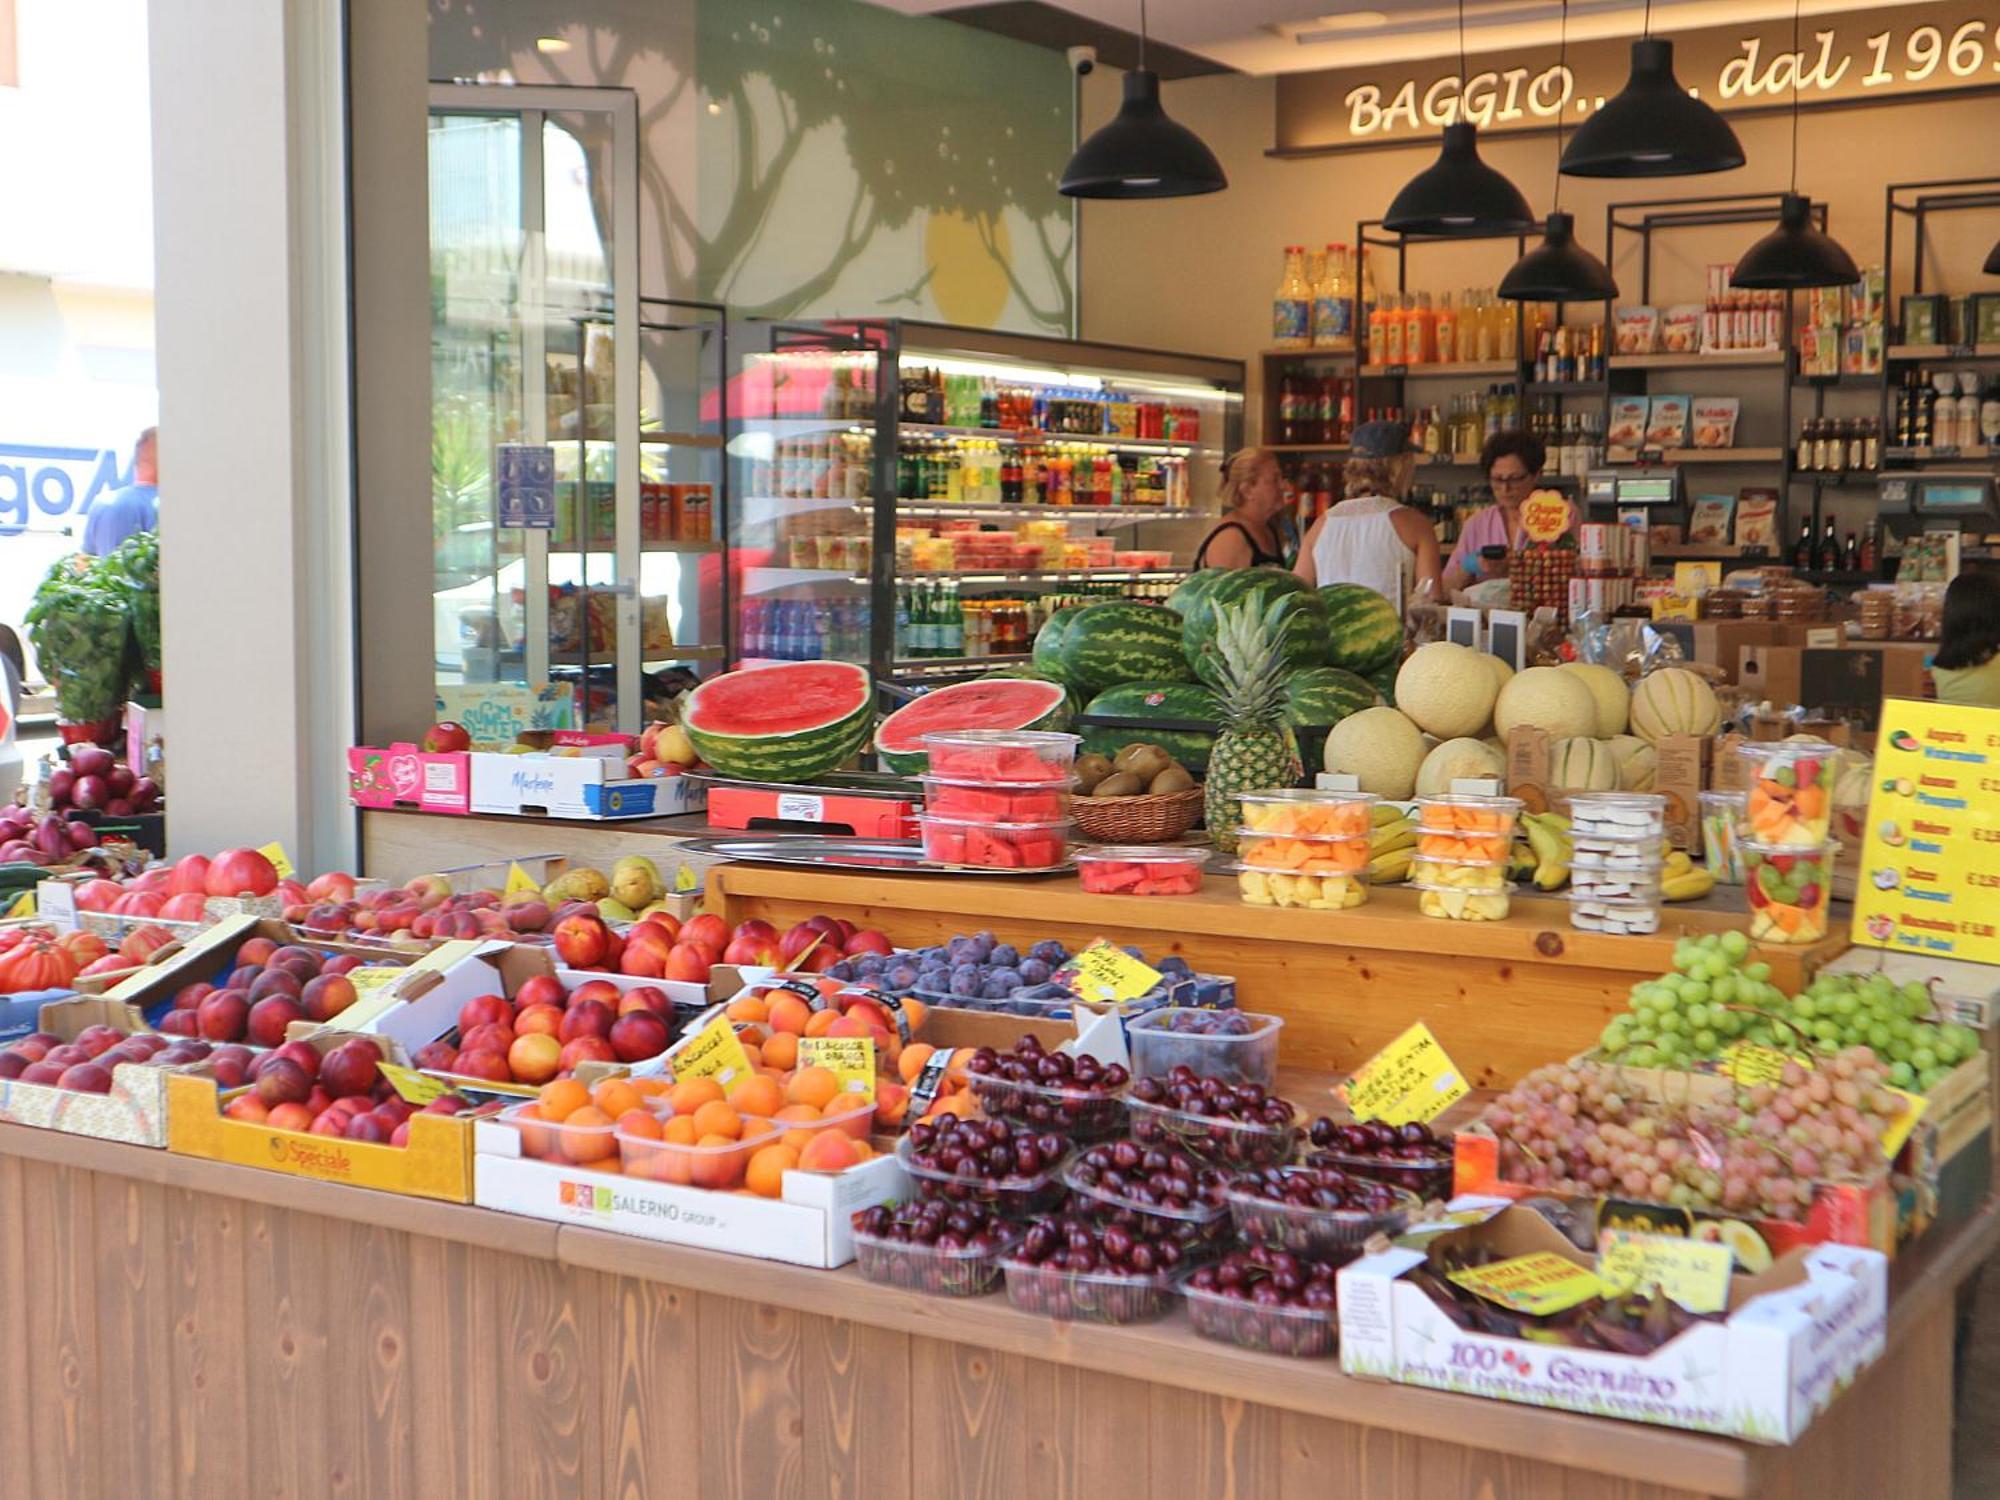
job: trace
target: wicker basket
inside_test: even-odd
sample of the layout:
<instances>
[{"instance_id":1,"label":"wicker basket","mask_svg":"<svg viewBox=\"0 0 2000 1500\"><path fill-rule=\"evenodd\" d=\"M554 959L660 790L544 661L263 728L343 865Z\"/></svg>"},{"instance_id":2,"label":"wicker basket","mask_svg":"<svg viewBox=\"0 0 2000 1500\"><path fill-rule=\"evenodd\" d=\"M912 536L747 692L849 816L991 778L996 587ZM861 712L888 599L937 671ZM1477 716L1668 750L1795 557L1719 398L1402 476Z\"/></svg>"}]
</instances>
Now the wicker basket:
<instances>
[{"instance_id":1,"label":"wicker basket","mask_svg":"<svg viewBox=\"0 0 2000 1500\"><path fill-rule=\"evenodd\" d=\"M1201 818L1204 789L1199 785L1184 791L1164 794L1098 799L1078 795L1071 801L1071 817L1088 842L1111 844L1146 843L1175 838L1187 832Z\"/></svg>"}]
</instances>

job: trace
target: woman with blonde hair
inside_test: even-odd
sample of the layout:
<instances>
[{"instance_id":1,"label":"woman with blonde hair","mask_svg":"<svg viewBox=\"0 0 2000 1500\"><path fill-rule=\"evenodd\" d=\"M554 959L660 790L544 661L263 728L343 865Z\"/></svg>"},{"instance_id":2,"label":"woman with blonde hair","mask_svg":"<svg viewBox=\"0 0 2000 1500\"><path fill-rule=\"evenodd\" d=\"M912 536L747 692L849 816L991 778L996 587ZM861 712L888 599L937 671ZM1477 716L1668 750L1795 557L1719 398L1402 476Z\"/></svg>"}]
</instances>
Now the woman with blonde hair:
<instances>
[{"instance_id":1,"label":"woman with blonde hair","mask_svg":"<svg viewBox=\"0 0 2000 1500\"><path fill-rule=\"evenodd\" d=\"M1406 423L1374 420L1356 428L1344 474L1345 499L1332 507L1307 531L1294 572L1314 587L1348 582L1372 588L1401 610L1412 600L1436 596L1442 570L1440 551L1433 525L1421 512L1403 503L1415 473L1415 453Z\"/></svg>"},{"instance_id":2,"label":"woman with blonde hair","mask_svg":"<svg viewBox=\"0 0 2000 1500\"><path fill-rule=\"evenodd\" d=\"M1203 540L1192 563L1195 571L1206 567L1235 569L1262 566L1285 567L1284 542L1274 523L1287 504L1278 458L1270 449L1252 447L1240 450L1223 462L1222 517Z\"/></svg>"}]
</instances>

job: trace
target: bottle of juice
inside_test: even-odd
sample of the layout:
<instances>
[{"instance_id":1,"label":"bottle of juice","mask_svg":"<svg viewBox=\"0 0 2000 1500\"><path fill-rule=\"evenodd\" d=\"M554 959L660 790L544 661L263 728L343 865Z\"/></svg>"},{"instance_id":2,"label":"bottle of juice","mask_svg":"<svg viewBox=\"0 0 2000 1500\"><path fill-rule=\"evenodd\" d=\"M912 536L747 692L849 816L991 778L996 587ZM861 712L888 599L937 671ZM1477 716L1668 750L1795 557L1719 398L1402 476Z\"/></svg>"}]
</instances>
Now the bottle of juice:
<instances>
[{"instance_id":1,"label":"bottle of juice","mask_svg":"<svg viewBox=\"0 0 2000 1500\"><path fill-rule=\"evenodd\" d=\"M1303 246L1285 246L1285 263L1283 276L1273 301L1273 346L1279 348L1302 348L1310 346L1313 291L1306 275Z\"/></svg>"},{"instance_id":2,"label":"bottle of juice","mask_svg":"<svg viewBox=\"0 0 2000 1500\"><path fill-rule=\"evenodd\" d=\"M1441 363L1450 363L1458 360L1457 343L1457 319L1453 307L1451 294L1446 291L1441 293L1433 325L1433 336L1436 360Z\"/></svg>"},{"instance_id":3,"label":"bottle of juice","mask_svg":"<svg viewBox=\"0 0 2000 1500\"><path fill-rule=\"evenodd\" d=\"M1378 302L1368 308L1366 319L1366 339L1365 356L1366 362L1381 363L1386 361L1387 319L1385 311Z\"/></svg>"},{"instance_id":4,"label":"bottle of juice","mask_svg":"<svg viewBox=\"0 0 2000 1500\"><path fill-rule=\"evenodd\" d=\"M1380 357L1382 362L1391 365L1399 365L1407 363L1406 322L1403 316L1399 294L1389 293L1384 295L1380 304L1383 316L1383 340Z\"/></svg>"},{"instance_id":5,"label":"bottle of juice","mask_svg":"<svg viewBox=\"0 0 2000 1500\"><path fill-rule=\"evenodd\" d=\"M1407 364L1415 365L1428 362L1434 357L1431 351L1431 332L1432 316L1428 292L1420 292L1406 298L1404 346L1404 359Z\"/></svg>"},{"instance_id":6,"label":"bottle of juice","mask_svg":"<svg viewBox=\"0 0 2000 1500\"><path fill-rule=\"evenodd\" d=\"M1315 287L1313 317L1313 341L1315 346L1339 350L1352 350L1353 344L1352 303L1352 279L1347 267L1347 251L1345 245L1336 243L1326 246L1324 277Z\"/></svg>"},{"instance_id":7,"label":"bottle of juice","mask_svg":"<svg viewBox=\"0 0 2000 1500\"><path fill-rule=\"evenodd\" d=\"M1380 305L1377 284L1368 257L1366 247L1357 247L1358 265L1355 274L1362 317L1371 319L1375 309Z\"/></svg>"}]
</instances>

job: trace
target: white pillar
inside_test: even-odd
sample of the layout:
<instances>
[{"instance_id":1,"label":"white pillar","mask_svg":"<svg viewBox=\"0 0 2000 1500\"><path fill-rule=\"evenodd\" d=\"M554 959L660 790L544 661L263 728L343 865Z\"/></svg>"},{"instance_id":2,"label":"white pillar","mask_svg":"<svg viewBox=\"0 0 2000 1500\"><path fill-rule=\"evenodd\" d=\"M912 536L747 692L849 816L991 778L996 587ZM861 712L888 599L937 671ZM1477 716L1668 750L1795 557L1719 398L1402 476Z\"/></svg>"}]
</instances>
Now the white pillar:
<instances>
[{"instance_id":1,"label":"white pillar","mask_svg":"<svg viewBox=\"0 0 2000 1500\"><path fill-rule=\"evenodd\" d=\"M339 0L151 0L150 22L161 475L162 600L170 832L176 853L280 839L301 869L353 865L354 819L345 797L344 755L355 721L344 138Z\"/></svg>"}]
</instances>

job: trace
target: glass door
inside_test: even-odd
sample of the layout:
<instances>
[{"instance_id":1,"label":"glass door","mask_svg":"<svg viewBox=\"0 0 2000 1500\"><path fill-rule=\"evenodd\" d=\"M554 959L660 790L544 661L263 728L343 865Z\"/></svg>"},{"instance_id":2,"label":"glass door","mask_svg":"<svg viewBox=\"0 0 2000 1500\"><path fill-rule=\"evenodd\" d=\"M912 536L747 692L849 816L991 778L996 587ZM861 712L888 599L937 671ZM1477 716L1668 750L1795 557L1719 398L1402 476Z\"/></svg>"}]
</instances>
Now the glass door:
<instances>
[{"instance_id":1,"label":"glass door","mask_svg":"<svg viewBox=\"0 0 2000 1500\"><path fill-rule=\"evenodd\" d=\"M433 85L429 136L433 382L434 658L439 695L446 705L527 699L548 705L542 721L635 732L642 719L641 493L636 115L634 96L623 90Z\"/></svg>"}]
</instances>

